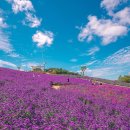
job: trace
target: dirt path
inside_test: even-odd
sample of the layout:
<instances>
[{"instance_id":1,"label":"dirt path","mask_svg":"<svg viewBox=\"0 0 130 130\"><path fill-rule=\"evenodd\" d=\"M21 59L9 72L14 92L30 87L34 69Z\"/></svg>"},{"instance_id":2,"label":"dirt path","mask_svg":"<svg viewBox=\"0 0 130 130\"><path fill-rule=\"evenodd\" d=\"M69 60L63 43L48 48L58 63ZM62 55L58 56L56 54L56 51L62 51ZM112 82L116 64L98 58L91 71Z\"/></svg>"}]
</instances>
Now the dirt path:
<instances>
[{"instance_id":1,"label":"dirt path","mask_svg":"<svg viewBox=\"0 0 130 130\"><path fill-rule=\"evenodd\" d=\"M61 86L57 85L53 85L52 88L57 90L61 88Z\"/></svg>"}]
</instances>

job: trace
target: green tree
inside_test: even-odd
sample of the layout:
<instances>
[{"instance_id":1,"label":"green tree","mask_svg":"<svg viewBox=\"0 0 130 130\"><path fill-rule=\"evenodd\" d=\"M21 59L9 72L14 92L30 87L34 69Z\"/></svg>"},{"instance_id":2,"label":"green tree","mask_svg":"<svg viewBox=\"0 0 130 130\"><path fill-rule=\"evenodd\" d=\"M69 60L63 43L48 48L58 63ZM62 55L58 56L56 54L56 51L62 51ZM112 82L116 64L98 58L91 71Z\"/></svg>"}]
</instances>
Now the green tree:
<instances>
[{"instance_id":1,"label":"green tree","mask_svg":"<svg viewBox=\"0 0 130 130\"><path fill-rule=\"evenodd\" d=\"M81 70L83 77L84 75L84 74L87 68L86 66L81 66Z\"/></svg>"},{"instance_id":2,"label":"green tree","mask_svg":"<svg viewBox=\"0 0 130 130\"><path fill-rule=\"evenodd\" d=\"M130 83L130 76L126 75L122 76L119 76L118 81L129 83Z\"/></svg>"}]
</instances>

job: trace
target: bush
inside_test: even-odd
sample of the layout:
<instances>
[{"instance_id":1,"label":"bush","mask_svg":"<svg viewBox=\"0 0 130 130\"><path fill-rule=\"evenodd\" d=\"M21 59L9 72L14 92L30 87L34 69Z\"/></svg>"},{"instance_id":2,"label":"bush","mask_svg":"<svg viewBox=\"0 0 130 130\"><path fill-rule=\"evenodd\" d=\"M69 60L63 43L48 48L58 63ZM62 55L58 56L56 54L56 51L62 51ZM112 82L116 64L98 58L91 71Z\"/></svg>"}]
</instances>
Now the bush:
<instances>
[{"instance_id":1,"label":"bush","mask_svg":"<svg viewBox=\"0 0 130 130\"><path fill-rule=\"evenodd\" d=\"M122 82L130 83L130 76L126 75L124 76L119 76L118 80Z\"/></svg>"},{"instance_id":2,"label":"bush","mask_svg":"<svg viewBox=\"0 0 130 130\"><path fill-rule=\"evenodd\" d=\"M63 74L76 75L80 75L77 73L71 72L67 70L60 68L48 68L50 69L46 69L45 71L53 74Z\"/></svg>"}]
</instances>

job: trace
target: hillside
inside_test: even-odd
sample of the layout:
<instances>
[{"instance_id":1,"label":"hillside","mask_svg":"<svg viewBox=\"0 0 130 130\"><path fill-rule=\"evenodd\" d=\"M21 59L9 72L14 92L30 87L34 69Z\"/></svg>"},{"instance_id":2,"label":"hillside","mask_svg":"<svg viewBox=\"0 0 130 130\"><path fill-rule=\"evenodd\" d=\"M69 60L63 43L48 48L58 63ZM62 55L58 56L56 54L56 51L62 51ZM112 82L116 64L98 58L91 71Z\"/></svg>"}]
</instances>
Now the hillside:
<instances>
[{"instance_id":1,"label":"hillside","mask_svg":"<svg viewBox=\"0 0 130 130\"><path fill-rule=\"evenodd\" d=\"M120 87L104 83L103 84L91 82L93 81L88 78L84 79L64 76L54 75L42 74L31 72L22 72L14 70L8 69L0 68L0 129L11 129L37 130L41 129L48 130L83 130L90 129L94 130L97 129L116 130L120 129L125 130L129 130L130 126L130 89L126 87ZM59 86L58 90L53 86Z\"/></svg>"},{"instance_id":2,"label":"hillside","mask_svg":"<svg viewBox=\"0 0 130 130\"><path fill-rule=\"evenodd\" d=\"M105 83L114 85L123 86L130 87L130 83L123 82L118 80L111 80L98 78L93 77L89 77L90 79L96 81ZM84 78L85 78L85 77L84 76ZM88 78L88 77L87 76L87 78Z\"/></svg>"}]
</instances>

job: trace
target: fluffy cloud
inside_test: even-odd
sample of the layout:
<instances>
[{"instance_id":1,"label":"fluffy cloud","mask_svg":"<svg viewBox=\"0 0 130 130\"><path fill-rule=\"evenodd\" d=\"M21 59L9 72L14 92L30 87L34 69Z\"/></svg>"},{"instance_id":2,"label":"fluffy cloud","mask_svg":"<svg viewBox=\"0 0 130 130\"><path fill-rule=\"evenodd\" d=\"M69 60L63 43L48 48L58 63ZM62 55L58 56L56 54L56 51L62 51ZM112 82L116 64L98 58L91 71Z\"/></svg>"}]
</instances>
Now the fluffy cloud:
<instances>
[{"instance_id":1,"label":"fluffy cloud","mask_svg":"<svg viewBox=\"0 0 130 130\"><path fill-rule=\"evenodd\" d=\"M108 10L112 10L119 5L119 4L121 0L102 0L101 5L101 7L103 7L107 9Z\"/></svg>"},{"instance_id":2,"label":"fluffy cloud","mask_svg":"<svg viewBox=\"0 0 130 130\"><path fill-rule=\"evenodd\" d=\"M127 0L102 0L101 5L101 7L105 8L108 12L110 16L116 8L117 7L122 3L125 2L127 2Z\"/></svg>"},{"instance_id":3,"label":"fluffy cloud","mask_svg":"<svg viewBox=\"0 0 130 130\"><path fill-rule=\"evenodd\" d=\"M41 47L45 45L45 43L48 47L49 46L52 44L54 37L53 33L49 31L41 32L42 31L37 31L36 34L35 34L32 36L33 42L36 42L38 47Z\"/></svg>"},{"instance_id":4,"label":"fluffy cloud","mask_svg":"<svg viewBox=\"0 0 130 130\"><path fill-rule=\"evenodd\" d=\"M29 0L6 0L10 3L12 3L12 9L15 14L20 13L18 12L30 11L34 11L34 9L31 1Z\"/></svg>"},{"instance_id":5,"label":"fluffy cloud","mask_svg":"<svg viewBox=\"0 0 130 130\"><path fill-rule=\"evenodd\" d=\"M42 19L38 19L35 15L28 13L26 13L26 17L24 21L23 22L24 25L27 25L31 27L32 28L40 26L41 24Z\"/></svg>"},{"instance_id":6,"label":"fluffy cloud","mask_svg":"<svg viewBox=\"0 0 130 130\"><path fill-rule=\"evenodd\" d=\"M34 15L30 13L26 13L26 16L24 22L23 20L23 25L27 25L32 28L33 28L37 27L41 25L42 19L40 19Z\"/></svg>"},{"instance_id":7,"label":"fluffy cloud","mask_svg":"<svg viewBox=\"0 0 130 130\"><path fill-rule=\"evenodd\" d=\"M34 13L35 13L35 10L31 1L29 0L7 0L8 2L12 4L12 9L15 14L18 14L20 12L24 12L25 14L25 20L23 20L23 24L26 25L27 25L33 28L36 27L40 26L42 21L42 19L37 18Z\"/></svg>"},{"instance_id":8,"label":"fluffy cloud","mask_svg":"<svg viewBox=\"0 0 130 130\"><path fill-rule=\"evenodd\" d=\"M127 27L124 26L113 22L111 20L101 19L97 19L97 17L95 16L90 16L88 17L89 21L85 27L81 29L81 31L78 37L80 41L84 41L86 39L90 41L91 39L92 41L93 36L96 35L102 38L102 43L105 45L110 44L108 43L114 42L118 39L117 38L121 36L126 35L128 30L127 31Z\"/></svg>"},{"instance_id":9,"label":"fluffy cloud","mask_svg":"<svg viewBox=\"0 0 130 130\"><path fill-rule=\"evenodd\" d=\"M115 21L117 21L121 24L124 25L128 25L129 27L130 23L130 7L126 7L122 10L121 10L113 15Z\"/></svg>"},{"instance_id":10,"label":"fluffy cloud","mask_svg":"<svg viewBox=\"0 0 130 130\"><path fill-rule=\"evenodd\" d=\"M116 41L118 38L123 36L127 34L129 30L130 20L130 8L128 7L123 8L125 9L119 10L119 8L117 12L116 8L120 5L121 5L129 0L102 0L101 5L101 7L106 9L107 10L107 14L111 17L109 19L101 18L103 19L98 19L97 16L89 16L88 19L89 22L85 25L87 26L82 27L80 33L78 37L79 41L82 41L87 40L89 42L93 40L94 36L97 36L101 38L102 40L103 45L106 45Z\"/></svg>"},{"instance_id":11,"label":"fluffy cloud","mask_svg":"<svg viewBox=\"0 0 130 130\"><path fill-rule=\"evenodd\" d=\"M16 68L17 66L14 64L10 62L6 61L0 60L0 67L6 67L4 66Z\"/></svg>"}]
</instances>

